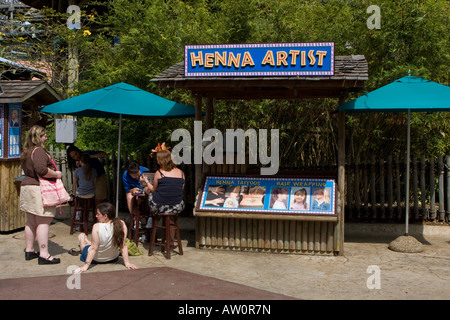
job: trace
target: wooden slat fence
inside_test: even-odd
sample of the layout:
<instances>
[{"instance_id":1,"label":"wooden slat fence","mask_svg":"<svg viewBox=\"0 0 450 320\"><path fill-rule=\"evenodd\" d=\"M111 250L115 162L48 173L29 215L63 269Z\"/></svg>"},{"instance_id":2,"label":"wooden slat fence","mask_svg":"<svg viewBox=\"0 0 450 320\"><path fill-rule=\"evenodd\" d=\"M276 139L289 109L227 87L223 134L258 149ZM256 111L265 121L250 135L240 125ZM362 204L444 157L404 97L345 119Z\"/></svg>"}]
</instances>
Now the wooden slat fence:
<instances>
[{"instance_id":1,"label":"wooden slat fence","mask_svg":"<svg viewBox=\"0 0 450 320\"><path fill-rule=\"evenodd\" d=\"M398 158L378 159L373 155L369 164L360 164L356 161L346 165L346 180L347 184L346 195L346 221L362 221L387 222L404 221L405 217L406 182L406 160L402 161ZM412 157L410 165L410 220L415 221L434 221L449 222L450 218L450 156L445 156L440 155L437 159L421 157Z\"/></svg>"}]
</instances>

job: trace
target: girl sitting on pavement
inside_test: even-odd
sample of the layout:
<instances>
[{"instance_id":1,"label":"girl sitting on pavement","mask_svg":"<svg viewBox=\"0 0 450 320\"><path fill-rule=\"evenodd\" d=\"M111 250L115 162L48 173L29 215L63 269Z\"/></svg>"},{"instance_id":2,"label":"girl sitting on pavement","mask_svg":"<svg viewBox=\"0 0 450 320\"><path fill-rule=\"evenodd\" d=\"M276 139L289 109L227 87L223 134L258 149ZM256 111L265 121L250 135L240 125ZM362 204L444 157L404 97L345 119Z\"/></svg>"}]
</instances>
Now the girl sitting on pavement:
<instances>
[{"instance_id":1,"label":"girl sitting on pavement","mask_svg":"<svg viewBox=\"0 0 450 320\"><path fill-rule=\"evenodd\" d=\"M81 251L80 260L86 263L81 267L76 269L73 273L80 273L88 270L90 264L107 263L114 263L118 261L119 252L119 248L125 265L126 269L138 269L135 265L130 263L128 253L128 248L126 242L127 232L127 228L125 223L115 216L115 207L109 203L105 202L98 205L96 216L98 222L94 224L92 231L92 241L89 241L86 233L81 233L78 238Z\"/></svg>"}]
</instances>

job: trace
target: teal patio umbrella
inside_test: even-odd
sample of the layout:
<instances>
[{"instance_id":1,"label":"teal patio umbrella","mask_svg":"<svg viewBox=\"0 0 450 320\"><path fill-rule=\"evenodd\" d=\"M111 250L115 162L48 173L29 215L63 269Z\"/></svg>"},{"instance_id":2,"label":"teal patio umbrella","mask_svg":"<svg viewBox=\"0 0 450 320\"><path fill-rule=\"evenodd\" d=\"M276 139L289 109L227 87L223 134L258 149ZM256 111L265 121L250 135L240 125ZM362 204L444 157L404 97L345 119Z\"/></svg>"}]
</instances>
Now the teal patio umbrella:
<instances>
[{"instance_id":1,"label":"teal patio umbrella","mask_svg":"<svg viewBox=\"0 0 450 320\"><path fill-rule=\"evenodd\" d=\"M118 150L116 200L116 216L118 212L119 178L120 174L119 170L120 164L121 142L122 117L132 118L137 117L166 118L186 118L195 116L195 108L166 99L131 85L124 83L118 83L113 85L54 103L43 107L39 111L47 113L52 113L79 116L105 118L119 118Z\"/></svg>"},{"instance_id":2,"label":"teal patio umbrella","mask_svg":"<svg viewBox=\"0 0 450 320\"><path fill-rule=\"evenodd\" d=\"M407 112L407 166L406 189L406 212L405 216L406 228L406 235L408 235L409 211L409 170L410 166L409 162L410 156L410 112L427 112L450 111L450 87L418 77L408 75L380 88L365 94L338 107L337 109L346 113L395 112Z\"/></svg>"}]
</instances>

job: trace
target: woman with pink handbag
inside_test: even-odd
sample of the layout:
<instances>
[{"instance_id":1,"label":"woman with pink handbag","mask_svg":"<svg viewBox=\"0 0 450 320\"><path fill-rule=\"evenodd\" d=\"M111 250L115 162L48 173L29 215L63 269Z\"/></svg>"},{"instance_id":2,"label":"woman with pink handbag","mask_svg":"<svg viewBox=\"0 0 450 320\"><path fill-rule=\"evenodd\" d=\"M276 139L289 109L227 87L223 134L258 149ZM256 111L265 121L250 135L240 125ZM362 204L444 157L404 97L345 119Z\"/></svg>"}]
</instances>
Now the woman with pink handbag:
<instances>
[{"instance_id":1,"label":"woman with pink handbag","mask_svg":"<svg viewBox=\"0 0 450 320\"><path fill-rule=\"evenodd\" d=\"M23 151L21 157L22 163L22 167L25 177L21 183L20 194L20 208L27 213L27 222L25 228L25 259L28 260L38 258L38 264L43 265L60 263L60 259L54 257L49 254L48 247L49 228L54 216L56 212L56 205L52 206L44 206L42 198L40 183L40 177L45 178L49 181L61 179L62 173L55 166L45 147L47 137L45 128L35 125L30 129L23 147ZM39 252L34 250L34 243L36 239L39 246Z\"/></svg>"}]
</instances>

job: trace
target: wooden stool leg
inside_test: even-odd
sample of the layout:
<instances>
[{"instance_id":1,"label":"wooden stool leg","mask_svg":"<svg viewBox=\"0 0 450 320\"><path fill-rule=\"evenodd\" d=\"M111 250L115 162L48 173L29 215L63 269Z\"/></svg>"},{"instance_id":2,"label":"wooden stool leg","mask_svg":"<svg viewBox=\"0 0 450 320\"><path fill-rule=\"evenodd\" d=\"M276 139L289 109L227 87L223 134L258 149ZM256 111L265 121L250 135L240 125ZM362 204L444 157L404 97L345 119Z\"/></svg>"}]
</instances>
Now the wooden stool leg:
<instances>
[{"instance_id":1,"label":"wooden stool leg","mask_svg":"<svg viewBox=\"0 0 450 320\"><path fill-rule=\"evenodd\" d=\"M74 227L76 218L77 204L76 198L74 201L74 207L72 216L70 232L70 235L72 235L74 231Z\"/></svg>"},{"instance_id":2,"label":"wooden stool leg","mask_svg":"<svg viewBox=\"0 0 450 320\"><path fill-rule=\"evenodd\" d=\"M181 236L178 221L176 216L170 215L152 215L153 221L151 238L148 255L153 255L154 246L161 246L161 251L164 255L166 259L171 259L171 250L178 247L178 254L182 255L183 251L181 241ZM162 232L161 237L161 241L158 241L157 236L157 229L161 229ZM157 224L161 218L161 225ZM177 244L175 244L175 235L176 237Z\"/></svg>"},{"instance_id":3,"label":"wooden stool leg","mask_svg":"<svg viewBox=\"0 0 450 320\"><path fill-rule=\"evenodd\" d=\"M133 217L134 216L130 215L130 220L129 218L128 227L127 225L128 229L127 237L130 241L132 239L132 235L133 229L132 230L133 224Z\"/></svg>"},{"instance_id":4,"label":"wooden stool leg","mask_svg":"<svg viewBox=\"0 0 450 320\"><path fill-rule=\"evenodd\" d=\"M92 220L94 225L96 222L96 206L95 197L90 199L91 202L90 206L91 204L92 214Z\"/></svg>"},{"instance_id":5,"label":"wooden stool leg","mask_svg":"<svg viewBox=\"0 0 450 320\"><path fill-rule=\"evenodd\" d=\"M151 217L153 218L153 219L151 239L150 243L149 248L148 254L149 256L153 254L153 251L155 243L157 230L157 225L159 221L159 216L155 215Z\"/></svg>"},{"instance_id":6,"label":"wooden stool leg","mask_svg":"<svg viewBox=\"0 0 450 320\"><path fill-rule=\"evenodd\" d=\"M164 219L165 223L165 238L163 243L165 244L165 255L167 259L170 259L171 255L171 244L172 240L171 235L171 223L170 216L166 216Z\"/></svg>"},{"instance_id":7,"label":"wooden stool leg","mask_svg":"<svg viewBox=\"0 0 450 320\"><path fill-rule=\"evenodd\" d=\"M182 255L183 255L183 251L181 241L181 237L180 230L178 222L178 218L176 215L174 218L174 222L175 226L178 248L179 254Z\"/></svg>"},{"instance_id":8,"label":"wooden stool leg","mask_svg":"<svg viewBox=\"0 0 450 320\"><path fill-rule=\"evenodd\" d=\"M134 235L136 246L138 246L140 231L140 212L138 209L135 215Z\"/></svg>"},{"instance_id":9,"label":"wooden stool leg","mask_svg":"<svg viewBox=\"0 0 450 320\"><path fill-rule=\"evenodd\" d=\"M89 204L89 200L84 200L83 203L84 204L83 207L83 230L86 235L88 235L88 225L89 211L90 207Z\"/></svg>"}]
</instances>

